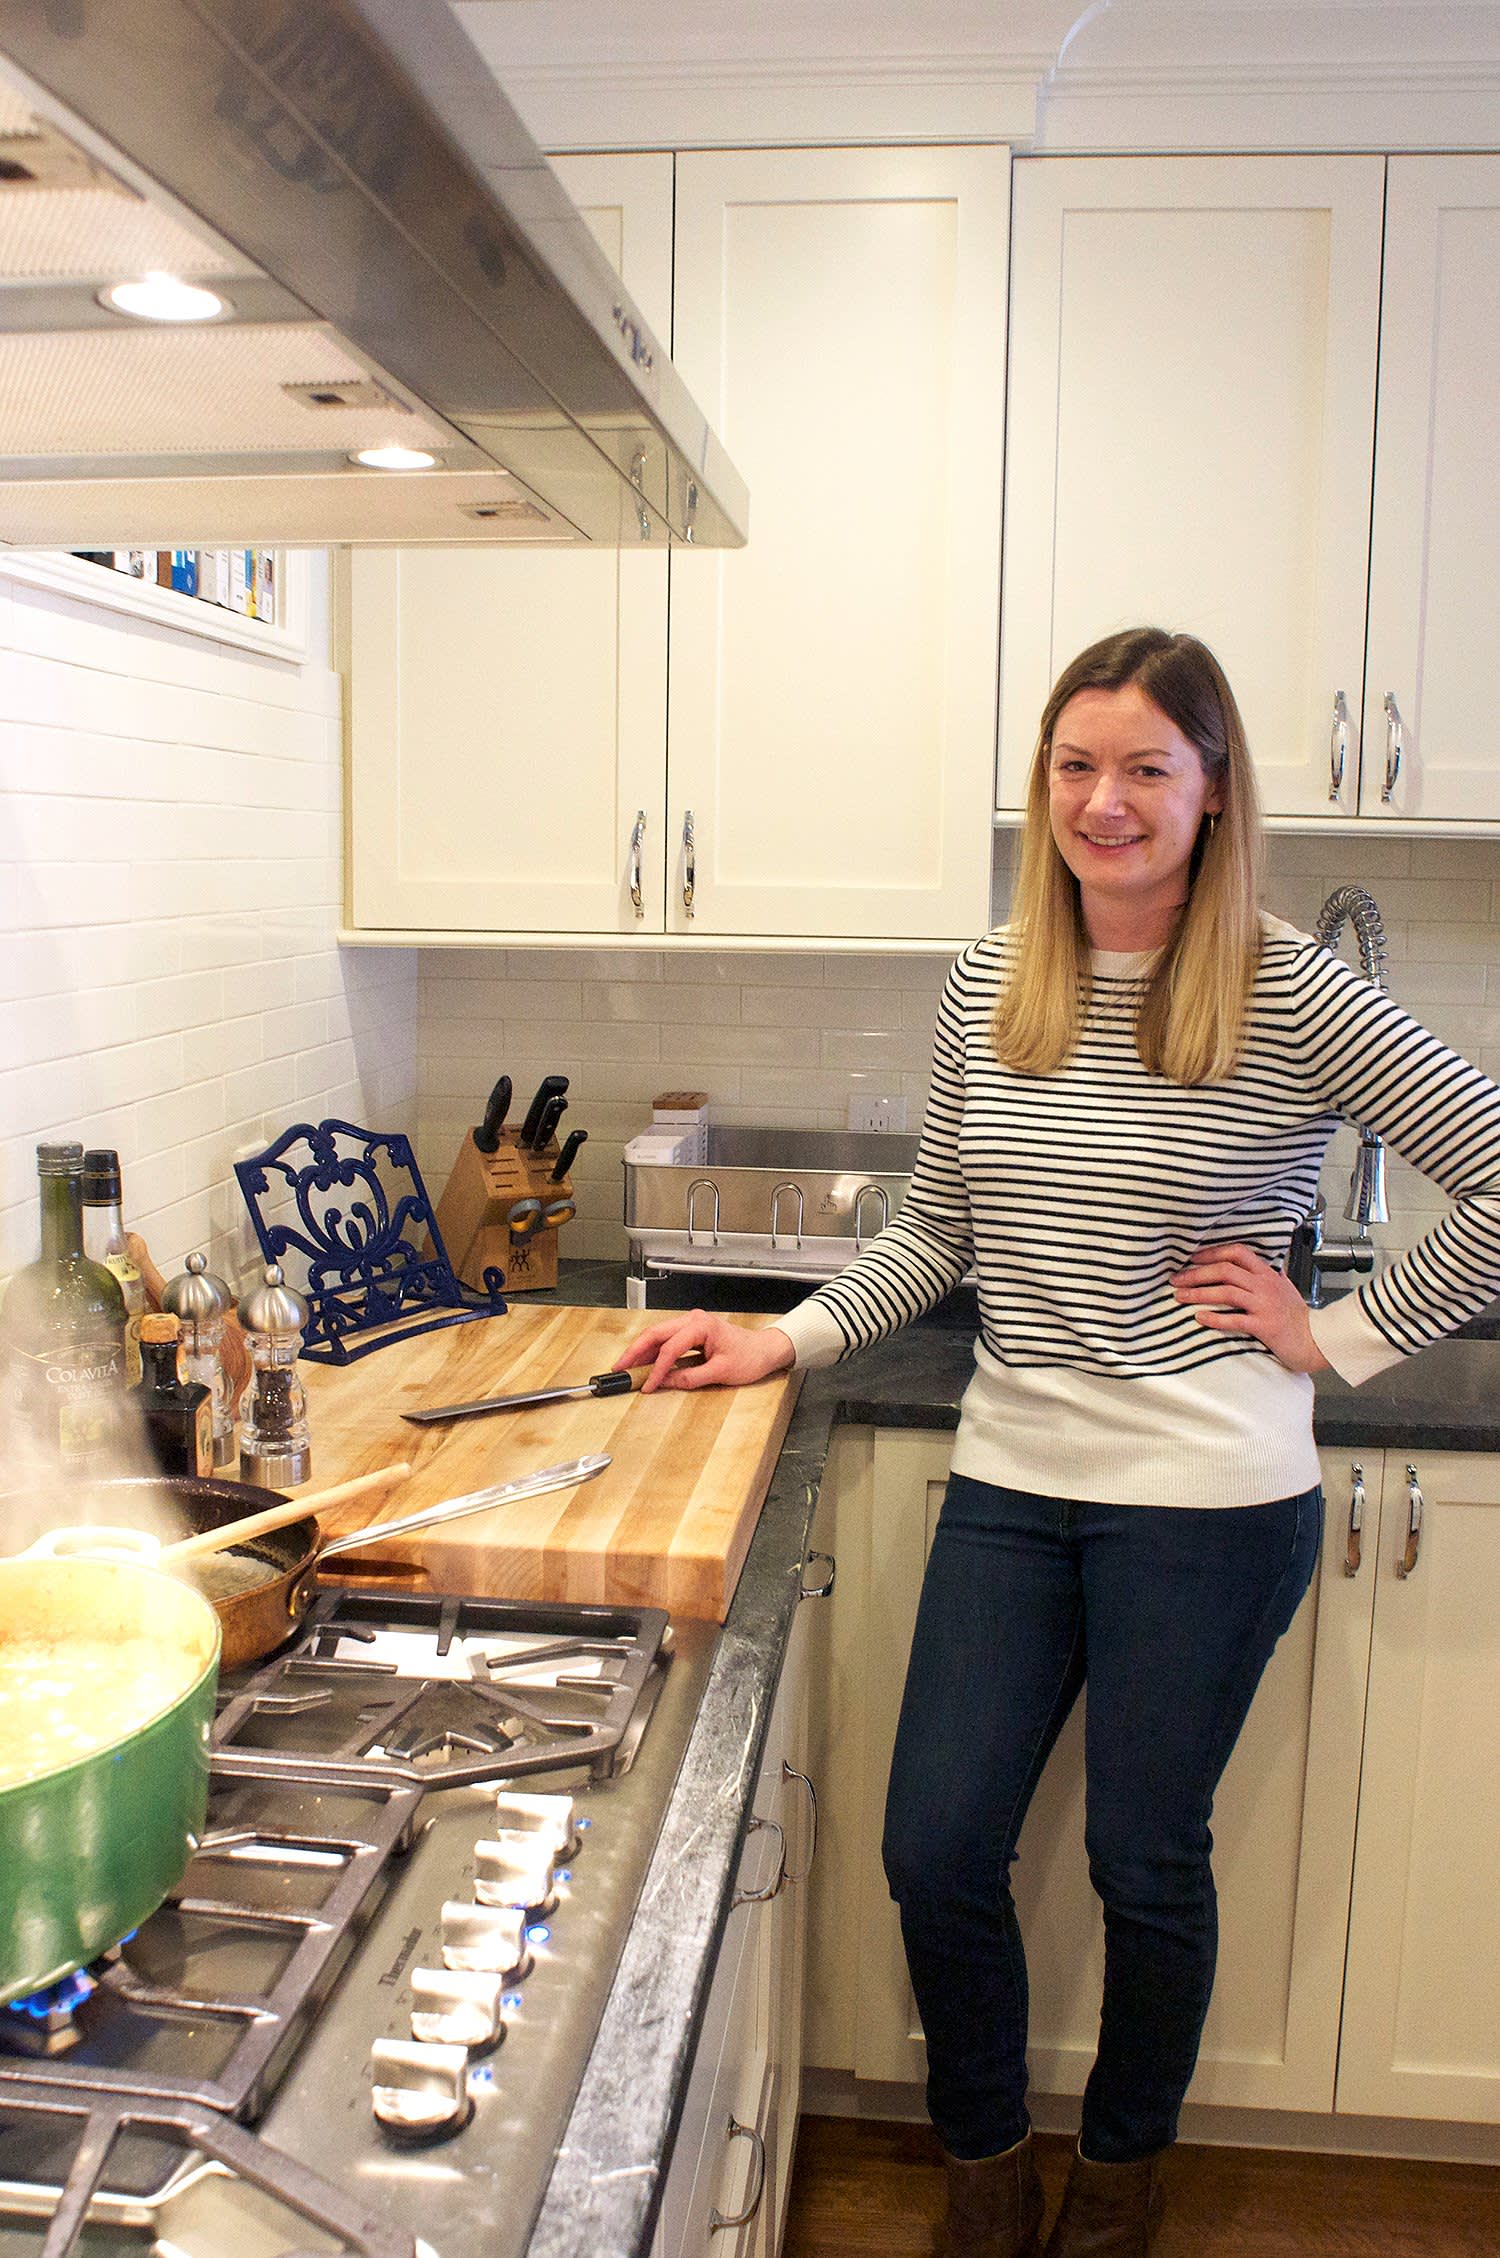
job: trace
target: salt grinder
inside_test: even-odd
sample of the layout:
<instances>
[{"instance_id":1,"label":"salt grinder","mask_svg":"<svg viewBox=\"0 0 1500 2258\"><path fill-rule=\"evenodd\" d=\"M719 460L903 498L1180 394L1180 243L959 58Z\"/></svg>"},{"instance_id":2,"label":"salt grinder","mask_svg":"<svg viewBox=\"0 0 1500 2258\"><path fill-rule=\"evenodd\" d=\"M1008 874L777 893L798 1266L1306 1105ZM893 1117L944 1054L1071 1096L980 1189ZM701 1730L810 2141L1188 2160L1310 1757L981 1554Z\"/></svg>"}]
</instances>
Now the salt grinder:
<instances>
[{"instance_id":1,"label":"salt grinder","mask_svg":"<svg viewBox=\"0 0 1500 2258\"><path fill-rule=\"evenodd\" d=\"M209 1272L201 1252L187 1255L185 1271L170 1281L162 1292L162 1308L180 1319L188 1375L212 1390L213 1454L214 1469L224 1468L234 1457L234 1412L230 1379L221 1358L225 1319L233 1298L226 1282Z\"/></svg>"},{"instance_id":2,"label":"salt grinder","mask_svg":"<svg viewBox=\"0 0 1500 2258\"><path fill-rule=\"evenodd\" d=\"M305 1393L295 1365L310 1310L304 1298L285 1283L280 1266L268 1265L262 1282L248 1289L237 1310L253 1369L243 1398L240 1449L241 1479L279 1489L294 1488L310 1478L311 1460Z\"/></svg>"}]
</instances>

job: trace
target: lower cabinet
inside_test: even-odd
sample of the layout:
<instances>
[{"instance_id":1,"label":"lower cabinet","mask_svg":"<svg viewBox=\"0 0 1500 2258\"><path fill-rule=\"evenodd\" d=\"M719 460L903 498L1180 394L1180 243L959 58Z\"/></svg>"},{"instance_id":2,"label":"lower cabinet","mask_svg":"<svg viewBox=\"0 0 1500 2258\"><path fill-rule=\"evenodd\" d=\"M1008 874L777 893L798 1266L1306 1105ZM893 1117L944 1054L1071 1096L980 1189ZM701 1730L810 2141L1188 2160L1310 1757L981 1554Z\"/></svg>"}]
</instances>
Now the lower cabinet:
<instances>
[{"instance_id":1,"label":"lower cabinet","mask_svg":"<svg viewBox=\"0 0 1500 2258\"><path fill-rule=\"evenodd\" d=\"M665 2183L652 2258L776 2258L784 2227L800 2094L806 1905L817 1832L816 1797L806 1769L808 1606L798 1610L769 1729L754 1800L754 1810Z\"/></svg>"},{"instance_id":2,"label":"lower cabinet","mask_svg":"<svg viewBox=\"0 0 1500 2258\"><path fill-rule=\"evenodd\" d=\"M1500 1707L1500 1458L1378 1449L1321 1454L1329 1520L1320 1571L1296 1620L1276 1651L1219 1792L1214 1823L1221 1920L1219 1978L1190 2101L1252 2109L1500 2123ZM840 1556L840 1599L815 1662L812 1763L824 1782L825 1852L812 1893L807 2063L874 2081L920 2082L925 2052L878 1852L885 1783L924 1559L942 1502L951 1435L844 1429L824 1484L817 1539ZM1102 1970L1102 1929L1083 1854L1082 1704L1049 1764L1022 1837L1015 1882L1032 1977L1032 2078L1039 2092L1078 2094L1093 2058Z\"/></svg>"}]
</instances>

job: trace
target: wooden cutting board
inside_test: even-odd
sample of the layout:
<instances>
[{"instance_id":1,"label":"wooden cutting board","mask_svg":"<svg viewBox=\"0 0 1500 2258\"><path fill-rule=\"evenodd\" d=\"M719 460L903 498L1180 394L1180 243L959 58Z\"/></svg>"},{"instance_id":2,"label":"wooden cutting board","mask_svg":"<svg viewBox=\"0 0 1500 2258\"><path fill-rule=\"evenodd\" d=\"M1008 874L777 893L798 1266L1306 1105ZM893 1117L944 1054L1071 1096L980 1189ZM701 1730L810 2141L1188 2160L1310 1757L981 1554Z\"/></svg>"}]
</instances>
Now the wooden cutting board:
<instances>
[{"instance_id":1,"label":"wooden cutting board","mask_svg":"<svg viewBox=\"0 0 1500 2258\"><path fill-rule=\"evenodd\" d=\"M643 1328L640 1313L606 1309L514 1307L503 1317L475 1321L387 1345L345 1368L303 1363L312 1438L313 1484L320 1487L404 1458L414 1467L410 1481L328 1518L328 1533L340 1533L588 1453L609 1452L611 1467L587 1483L478 1514L391 1545L391 1554L422 1561L431 1590L513 1598L659 1605L680 1616L723 1621L795 1402L800 1375L787 1372L751 1387L594 1398L424 1428L403 1423L401 1411L582 1381L611 1367L621 1348Z\"/></svg>"}]
</instances>

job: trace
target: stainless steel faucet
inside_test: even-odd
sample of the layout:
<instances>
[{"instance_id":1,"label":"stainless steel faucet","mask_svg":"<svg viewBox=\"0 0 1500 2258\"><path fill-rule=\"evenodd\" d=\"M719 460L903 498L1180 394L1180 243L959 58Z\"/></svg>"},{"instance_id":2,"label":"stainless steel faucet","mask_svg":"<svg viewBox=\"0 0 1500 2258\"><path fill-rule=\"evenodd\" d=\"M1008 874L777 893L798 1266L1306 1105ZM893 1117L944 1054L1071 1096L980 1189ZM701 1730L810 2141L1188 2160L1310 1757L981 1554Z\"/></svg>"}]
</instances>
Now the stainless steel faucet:
<instances>
[{"instance_id":1,"label":"stainless steel faucet","mask_svg":"<svg viewBox=\"0 0 1500 2258\"><path fill-rule=\"evenodd\" d=\"M1359 1145L1343 1215L1356 1226L1351 1237L1330 1241L1324 1234L1325 1205L1321 1193L1294 1234L1286 1268L1312 1306L1322 1303L1324 1275L1372 1272L1375 1252L1369 1226L1388 1221L1384 1140L1368 1126L1357 1124ZM1332 948L1346 921L1354 928L1362 975L1383 992L1386 972L1386 938L1380 912L1372 895L1361 886L1338 887L1325 901L1314 929L1318 942Z\"/></svg>"}]
</instances>

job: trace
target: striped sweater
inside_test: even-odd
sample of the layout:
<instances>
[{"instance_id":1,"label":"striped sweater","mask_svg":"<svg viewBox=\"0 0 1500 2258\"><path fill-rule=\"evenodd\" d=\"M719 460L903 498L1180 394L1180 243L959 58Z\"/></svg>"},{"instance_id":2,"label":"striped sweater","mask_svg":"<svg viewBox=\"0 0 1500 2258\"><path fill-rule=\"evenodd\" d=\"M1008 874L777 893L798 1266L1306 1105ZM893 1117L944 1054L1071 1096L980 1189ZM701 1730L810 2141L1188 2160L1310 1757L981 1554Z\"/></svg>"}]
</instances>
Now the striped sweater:
<instances>
[{"instance_id":1,"label":"striped sweater","mask_svg":"<svg viewBox=\"0 0 1500 2258\"><path fill-rule=\"evenodd\" d=\"M1447 1333L1500 1293L1500 1090L1324 947L1267 916L1241 1060L1231 1078L1190 1089L1146 1073L1134 1048L1134 1017L1150 956L1094 955L1089 1003L1074 1056L1052 1076L1020 1076L995 1059L989 1027L1012 940L1004 927L971 945L952 968L938 1015L929 1108L908 1195L900 1214L842 1274L781 1320L803 1365L830 1364L934 1307L974 1264L981 1326L952 1463L957 1472L1043 1494L1129 1504L1244 1505L1292 1494L1317 1483L1309 1378L1290 1372L1254 1339L1213 1333L1172 1297L1170 1279L1201 1246L1236 1240L1282 1266L1292 1230L1312 1204L1326 1147L1341 1115L1370 1125L1450 1195L1453 1205L1436 1229L1344 1300L1312 1314L1314 1337L1336 1371L1357 1383Z\"/></svg>"}]
</instances>

